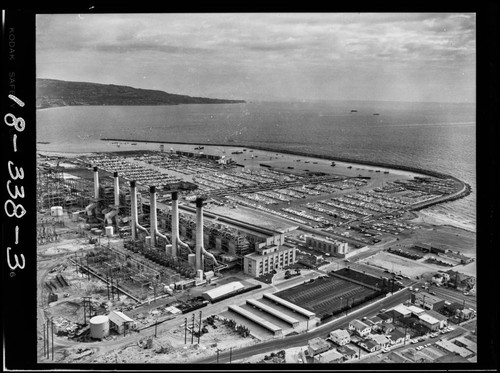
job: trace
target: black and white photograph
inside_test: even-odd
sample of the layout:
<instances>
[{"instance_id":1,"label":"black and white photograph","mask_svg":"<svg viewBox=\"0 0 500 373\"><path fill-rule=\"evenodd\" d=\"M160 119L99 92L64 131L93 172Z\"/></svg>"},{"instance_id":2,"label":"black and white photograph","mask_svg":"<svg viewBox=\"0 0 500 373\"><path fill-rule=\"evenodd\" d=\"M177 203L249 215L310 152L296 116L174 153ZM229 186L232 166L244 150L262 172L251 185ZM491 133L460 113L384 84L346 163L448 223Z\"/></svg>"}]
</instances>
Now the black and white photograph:
<instances>
[{"instance_id":1,"label":"black and white photograph","mask_svg":"<svg viewBox=\"0 0 500 373\"><path fill-rule=\"evenodd\" d=\"M497 282L481 279L480 266L492 259L493 243L479 238L489 227L479 216L478 205L489 189L478 187L478 169L493 167L492 160L480 167L478 36L480 18L475 11L402 12L103 12L90 6L80 12L38 12L31 17L32 58L28 69L33 99L25 101L14 85L23 73L4 69L4 174L6 181L4 251L4 285L17 290L25 272L32 272L30 313L29 335L16 337L31 340L36 369L99 367L103 370L142 366L146 369L183 370L255 369L336 370L379 368L475 369L481 361L491 363L491 334L481 334L482 327L493 331L492 316L480 301L494 296ZM17 59L15 28L4 28L4 44L11 42L9 53ZM24 150L32 167L17 158Z\"/></svg>"}]
</instances>

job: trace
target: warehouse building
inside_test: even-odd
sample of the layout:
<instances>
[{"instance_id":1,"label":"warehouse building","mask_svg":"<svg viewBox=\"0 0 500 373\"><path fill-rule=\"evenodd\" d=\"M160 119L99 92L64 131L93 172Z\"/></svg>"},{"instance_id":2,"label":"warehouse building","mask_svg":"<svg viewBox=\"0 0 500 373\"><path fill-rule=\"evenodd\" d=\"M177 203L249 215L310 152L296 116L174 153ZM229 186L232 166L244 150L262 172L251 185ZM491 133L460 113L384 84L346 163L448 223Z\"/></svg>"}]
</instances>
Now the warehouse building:
<instances>
[{"instance_id":1,"label":"warehouse building","mask_svg":"<svg viewBox=\"0 0 500 373\"><path fill-rule=\"evenodd\" d=\"M427 310L437 310L441 309L444 305L444 300L441 299L431 294L427 293L421 293L411 293L411 303L419 307L421 307Z\"/></svg>"},{"instance_id":2,"label":"warehouse building","mask_svg":"<svg viewBox=\"0 0 500 373\"><path fill-rule=\"evenodd\" d=\"M229 283L228 283L202 293L202 297L207 300L211 302L215 302L220 299L228 296L234 293L235 295L237 291L243 289L244 285L238 281L234 281Z\"/></svg>"},{"instance_id":3,"label":"warehouse building","mask_svg":"<svg viewBox=\"0 0 500 373\"><path fill-rule=\"evenodd\" d=\"M132 328L133 323L133 319L132 319L123 313L119 311L111 311L108 316L110 329L114 330L119 334L124 334Z\"/></svg>"},{"instance_id":4,"label":"warehouse building","mask_svg":"<svg viewBox=\"0 0 500 373\"><path fill-rule=\"evenodd\" d=\"M345 257L348 251L348 243L324 237L318 237L306 235L306 246L311 248L316 249L334 256L341 257Z\"/></svg>"}]
</instances>

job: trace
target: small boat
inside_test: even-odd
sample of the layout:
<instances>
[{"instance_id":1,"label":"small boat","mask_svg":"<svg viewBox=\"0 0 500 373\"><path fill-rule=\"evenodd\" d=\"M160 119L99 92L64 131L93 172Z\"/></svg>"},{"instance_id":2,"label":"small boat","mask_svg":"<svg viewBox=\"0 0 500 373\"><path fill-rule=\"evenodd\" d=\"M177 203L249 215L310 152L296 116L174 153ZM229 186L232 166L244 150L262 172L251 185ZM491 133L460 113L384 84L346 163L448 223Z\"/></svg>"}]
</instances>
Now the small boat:
<instances>
[{"instance_id":1,"label":"small boat","mask_svg":"<svg viewBox=\"0 0 500 373\"><path fill-rule=\"evenodd\" d=\"M377 116L381 114L377 113L374 113L373 115L377 115Z\"/></svg>"},{"instance_id":2,"label":"small boat","mask_svg":"<svg viewBox=\"0 0 500 373\"><path fill-rule=\"evenodd\" d=\"M351 110L351 113L353 113L357 112L357 110Z\"/></svg>"}]
</instances>

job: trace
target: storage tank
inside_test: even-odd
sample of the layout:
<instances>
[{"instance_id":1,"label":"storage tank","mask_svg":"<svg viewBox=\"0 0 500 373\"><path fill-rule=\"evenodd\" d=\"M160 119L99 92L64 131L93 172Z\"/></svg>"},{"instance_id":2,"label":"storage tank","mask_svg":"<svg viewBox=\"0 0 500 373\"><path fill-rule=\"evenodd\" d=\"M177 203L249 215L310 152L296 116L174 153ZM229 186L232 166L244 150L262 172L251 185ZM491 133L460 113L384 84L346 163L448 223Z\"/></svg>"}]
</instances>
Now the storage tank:
<instances>
[{"instance_id":1,"label":"storage tank","mask_svg":"<svg viewBox=\"0 0 500 373\"><path fill-rule=\"evenodd\" d=\"M189 254L188 255L188 263L194 266L195 264L196 259L195 256L197 256L193 253Z\"/></svg>"},{"instance_id":2,"label":"storage tank","mask_svg":"<svg viewBox=\"0 0 500 373\"><path fill-rule=\"evenodd\" d=\"M99 315L94 317L90 319L90 334L92 338L97 339L102 339L107 336L109 335L109 319L107 316L103 315Z\"/></svg>"},{"instance_id":3,"label":"storage tank","mask_svg":"<svg viewBox=\"0 0 500 373\"><path fill-rule=\"evenodd\" d=\"M105 229L105 233L107 237L112 237L113 235L113 226L106 226Z\"/></svg>"},{"instance_id":4,"label":"storage tank","mask_svg":"<svg viewBox=\"0 0 500 373\"><path fill-rule=\"evenodd\" d=\"M63 207L61 206L55 206L51 207L51 216L54 217L62 217L63 215Z\"/></svg>"}]
</instances>

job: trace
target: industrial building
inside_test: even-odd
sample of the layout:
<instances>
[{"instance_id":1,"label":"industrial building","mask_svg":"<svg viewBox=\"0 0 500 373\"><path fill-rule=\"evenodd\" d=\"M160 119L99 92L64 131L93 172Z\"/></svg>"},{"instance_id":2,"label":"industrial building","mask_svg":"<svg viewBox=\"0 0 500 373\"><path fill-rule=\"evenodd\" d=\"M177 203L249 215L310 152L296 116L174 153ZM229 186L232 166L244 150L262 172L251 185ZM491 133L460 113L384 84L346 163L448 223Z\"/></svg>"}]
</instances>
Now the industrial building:
<instances>
[{"instance_id":1,"label":"industrial building","mask_svg":"<svg viewBox=\"0 0 500 373\"><path fill-rule=\"evenodd\" d=\"M412 293L410 299L413 304L419 307L421 307L427 310L436 310L442 308L445 304L443 300L438 297L428 293L422 292Z\"/></svg>"},{"instance_id":2,"label":"industrial building","mask_svg":"<svg viewBox=\"0 0 500 373\"><path fill-rule=\"evenodd\" d=\"M123 334L132 329L133 323L135 321L123 313L119 311L111 311L107 317L109 318L109 325L110 329L114 330L119 334Z\"/></svg>"},{"instance_id":3,"label":"industrial building","mask_svg":"<svg viewBox=\"0 0 500 373\"><path fill-rule=\"evenodd\" d=\"M281 269L290 265L296 263L296 247L288 244L284 242L284 235L274 236L276 237L272 245L267 246L261 245L257 247L255 252L250 254L245 255L244 260L244 268L243 266L244 273L256 277L261 276L276 270ZM279 236L279 242L278 244L274 243Z\"/></svg>"},{"instance_id":4,"label":"industrial building","mask_svg":"<svg viewBox=\"0 0 500 373\"><path fill-rule=\"evenodd\" d=\"M308 235L305 236L306 242L306 246L316 249L328 254L339 257L344 257L348 252L348 243L324 237L319 237Z\"/></svg>"},{"instance_id":5,"label":"industrial building","mask_svg":"<svg viewBox=\"0 0 500 373\"><path fill-rule=\"evenodd\" d=\"M210 290L206 291L202 293L202 297L207 300L211 302L215 302L232 294L236 294L240 290L244 288L244 285L238 281L234 281L229 283L222 285Z\"/></svg>"}]
</instances>

